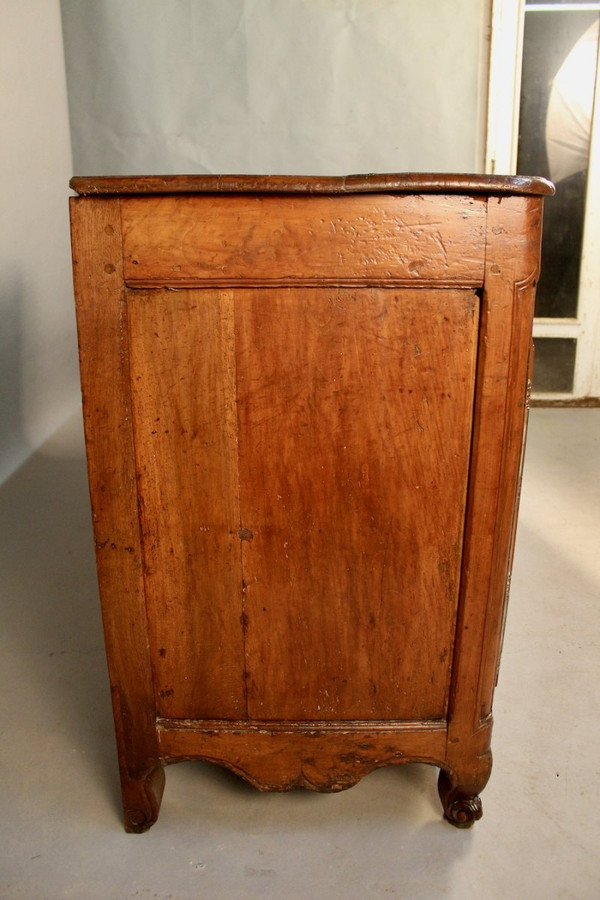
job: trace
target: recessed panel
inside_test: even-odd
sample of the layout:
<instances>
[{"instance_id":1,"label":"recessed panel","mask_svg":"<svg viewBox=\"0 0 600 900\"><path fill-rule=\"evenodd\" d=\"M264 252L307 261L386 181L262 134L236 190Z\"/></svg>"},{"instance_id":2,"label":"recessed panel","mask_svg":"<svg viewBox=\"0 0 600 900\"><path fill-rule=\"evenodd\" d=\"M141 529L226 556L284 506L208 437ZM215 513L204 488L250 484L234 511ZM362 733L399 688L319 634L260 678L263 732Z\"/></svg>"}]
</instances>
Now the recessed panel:
<instances>
[{"instance_id":1,"label":"recessed panel","mask_svg":"<svg viewBox=\"0 0 600 900\"><path fill-rule=\"evenodd\" d=\"M177 718L240 717L246 713L243 638L241 623L242 605L234 355L233 298L230 291L133 292L128 293L133 418L144 565L144 579L158 715Z\"/></svg>"},{"instance_id":2,"label":"recessed panel","mask_svg":"<svg viewBox=\"0 0 600 900\"><path fill-rule=\"evenodd\" d=\"M373 719L440 719L446 715L464 525L478 322L478 299L473 291L352 289L320 290L295 289L236 292L235 306L242 544L249 717L302 720Z\"/></svg>"}]
</instances>

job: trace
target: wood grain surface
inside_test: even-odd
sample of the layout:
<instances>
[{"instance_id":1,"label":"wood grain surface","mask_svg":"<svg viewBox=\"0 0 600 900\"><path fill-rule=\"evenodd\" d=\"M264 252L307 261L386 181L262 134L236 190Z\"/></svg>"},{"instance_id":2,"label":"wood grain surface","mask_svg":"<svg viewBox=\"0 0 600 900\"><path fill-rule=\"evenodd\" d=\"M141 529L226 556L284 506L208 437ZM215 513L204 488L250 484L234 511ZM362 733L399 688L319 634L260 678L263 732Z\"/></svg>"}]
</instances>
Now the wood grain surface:
<instances>
[{"instance_id":1,"label":"wood grain surface","mask_svg":"<svg viewBox=\"0 0 600 900\"><path fill-rule=\"evenodd\" d=\"M128 292L127 301L130 337L132 399L141 522L143 537L146 602L155 681L157 711L163 716L234 717L246 714L242 613L239 490L235 373L233 300L231 292Z\"/></svg>"},{"instance_id":2,"label":"wood grain surface","mask_svg":"<svg viewBox=\"0 0 600 900\"><path fill-rule=\"evenodd\" d=\"M119 204L106 199L90 204L75 198L71 202L73 260L84 421L99 585L111 688L126 825L129 830L142 830L156 818L164 784L164 773L159 767L143 573L129 382L130 372L127 314L122 272L121 227Z\"/></svg>"},{"instance_id":3,"label":"wood grain surface","mask_svg":"<svg viewBox=\"0 0 600 900\"><path fill-rule=\"evenodd\" d=\"M305 728L292 728L267 722L252 726L241 727L245 723L231 723L226 730L221 723L207 723L190 727L188 723L158 722L158 738L161 757L165 762L201 757L229 768L260 790L269 791L284 791L299 787L326 792L335 792L349 788L370 772L382 766L415 761L436 763L445 756L446 729L437 722L426 727L411 723L400 727L384 723L365 727L360 723L348 723L345 728L329 729L319 722Z\"/></svg>"},{"instance_id":4,"label":"wood grain surface","mask_svg":"<svg viewBox=\"0 0 600 900\"><path fill-rule=\"evenodd\" d=\"M491 774L492 706L510 578L526 412L534 295L539 263L542 200L553 188L541 179L470 176L387 175L326 179L240 176L73 180L84 196L71 199L73 254L86 437L99 578L127 830L143 831L156 820L164 781L162 765L182 759L208 759L235 770L261 789L342 790L379 765L423 760L440 766L439 793L447 820L466 828L482 815L479 794Z\"/></svg>"},{"instance_id":5,"label":"wood grain surface","mask_svg":"<svg viewBox=\"0 0 600 900\"><path fill-rule=\"evenodd\" d=\"M485 786L491 770L492 697L497 676L515 530L526 411L535 285L538 274L541 231L541 204L532 198L511 197L489 202L486 259L486 285L482 300L480 337L468 508L449 717L447 766L455 770L453 796L476 794ZM453 803L442 790L446 808Z\"/></svg>"},{"instance_id":6,"label":"wood grain surface","mask_svg":"<svg viewBox=\"0 0 600 900\"><path fill-rule=\"evenodd\" d=\"M128 293L134 424L145 563L145 580L158 712L161 716L196 718L242 716L279 719L443 718L446 708L457 599L473 397L478 304L474 292L299 289ZM248 683L248 707L242 687Z\"/></svg>"},{"instance_id":7,"label":"wood grain surface","mask_svg":"<svg viewBox=\"0 0 600 900\"><path fill-rule=\"evenodd\" d=\"M379 195L374 198L360 195L299 197L229 195L225 196L129 197L122 201L125 279L132 286L191 285L304 282L362 283L366 280L422 282L434 279L441 283L481 285L483 281L486 206L484 198L456 196L406 196Z\"/></svg>"},{"instance_id":8,"label":"wood grain surface","mask_svg":"<svg viewBox=\"0 0 600 900\"><path fill-rule=\"evenodd\" d=\"M440 718L445 716L457 599L467 478L477 336L477 296L471 291L321 290L299 289L242 292L235 312L239 418L240 487L242 524L253 537L243 545L250 717L283 719Z\"/></svg>"},{"instance_id":9,"label":"wood grain surface","mask_svg":"<svg viewBox=\"0 0 600 900\"><path fill-rule=\"evenodd\" d=\"M72 177L70 187L81 195L175 194L186 193L298 193L317 194L380 193L385 192L414 193L509 194L550 195L554 193L554 186L546 179L530 176L483 175L479 174L400 173L396 174L360 174L344 176L236 175L193 175Z\"/></svg>"}]
</instances>

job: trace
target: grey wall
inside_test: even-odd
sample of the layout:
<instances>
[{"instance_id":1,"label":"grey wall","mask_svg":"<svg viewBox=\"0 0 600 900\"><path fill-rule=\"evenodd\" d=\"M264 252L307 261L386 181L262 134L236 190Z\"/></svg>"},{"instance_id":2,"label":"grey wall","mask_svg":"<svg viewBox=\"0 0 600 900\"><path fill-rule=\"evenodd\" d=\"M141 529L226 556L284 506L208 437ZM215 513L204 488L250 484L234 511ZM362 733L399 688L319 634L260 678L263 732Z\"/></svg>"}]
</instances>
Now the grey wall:
<instances>
[{"instance_id":1,"label":"grey wall","mask_svg":"<svg viewBox=\"0 0 600 900\"><path fill-rule=\"evenodd\" d=\"M3 133L0 145L0 174L3 200L0 216L0 481L6 477L77 408L79 398L67 214L68 177L72 174L223 172L338 174L373 171L476 170L482 168L489 0L87 0L3 0L0 34L0 98ZM63 34L67 67L73 162L71 155L63 50Z\"/></svg>"},{"instance_id":2,"label":"grey wall","mask_svg":"<svg viewBox=\"0 0 600 900\"><path fill-rule=\"evenodd\" d=\"M2 200L0 211L0 482L72 413L79 401L67 207L68 181L72 169L59 0L2 0L0 30L0 120L3 124L0 145L0 185Z\"/></svg>"},{"instance_id":3,"label":"grey wall","mask_svg":"<svg viewBox=\"0 0 600 900\"><path fill-rule=\"evenodd\" d=\"M341 174L378 171L473 171L482 169L488 28L490 0L152 0L62 0L75 169L78 174L225 173Z\"/></svg>"}]
</instances>

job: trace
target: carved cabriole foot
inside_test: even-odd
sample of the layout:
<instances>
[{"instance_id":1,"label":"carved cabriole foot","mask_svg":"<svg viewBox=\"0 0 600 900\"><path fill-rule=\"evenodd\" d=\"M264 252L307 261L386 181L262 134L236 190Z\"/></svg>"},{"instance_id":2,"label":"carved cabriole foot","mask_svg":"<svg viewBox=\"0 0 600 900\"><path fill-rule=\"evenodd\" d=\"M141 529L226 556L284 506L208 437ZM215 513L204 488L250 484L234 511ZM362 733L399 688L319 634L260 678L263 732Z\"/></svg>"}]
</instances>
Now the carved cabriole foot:
<instances>
[{"instance_id":1,"label":"carved cabriole foot","mask_svg":"<svg viewBox=\"0 0 600 900\"><path fill-rule=\"evenodd\" d=\"M123 779L122 788L125 828L128 833L141 833L149 829L157 821L165 783L165 774L162 766L157 764L144 779Z\"/></svg>"},{"instance_id":2,"label":"carved cabriole foot","mask_svg":"<svg viewBox=\"0 0 600 900\"><path fill-rule=\"evenodd\" d=\"M469 784L468 786L441 769L438 782L438 789L446 820L456 827L461 828L470 828L474 822L482 817L482 804L478 792L483 789L487 780L487 776L482 784L477 785Z\"/></svg>"}]
</instances>

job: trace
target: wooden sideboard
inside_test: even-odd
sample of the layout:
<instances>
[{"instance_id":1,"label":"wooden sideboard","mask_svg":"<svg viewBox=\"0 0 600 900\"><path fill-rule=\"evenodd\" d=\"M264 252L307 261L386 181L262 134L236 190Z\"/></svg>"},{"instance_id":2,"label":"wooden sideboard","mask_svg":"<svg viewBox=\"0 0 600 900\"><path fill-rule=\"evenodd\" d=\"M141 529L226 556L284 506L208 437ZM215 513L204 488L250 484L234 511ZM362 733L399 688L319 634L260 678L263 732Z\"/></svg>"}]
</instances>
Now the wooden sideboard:
<instances>
[{"instance_id":1,"label":"wooden sideboard","mask_svg":"<svg viewBox=\"0 0 600 900\"><path fill-rule=\"evenodd\" d=\"M379 766L418 761L440 767L439 789L446 819L463 828L482 815L479 794L490 776L492 708L509 583L530 373L533 305L539 258L543 196L554 189L542 179L473 176L381 175L340 178L217 176L72 179L72 239L86 438L99 580L127 831L144 831L157 819L167 763L199 758L227 766L262 790L342 790Z\"/></svg>"}]
</instances>

